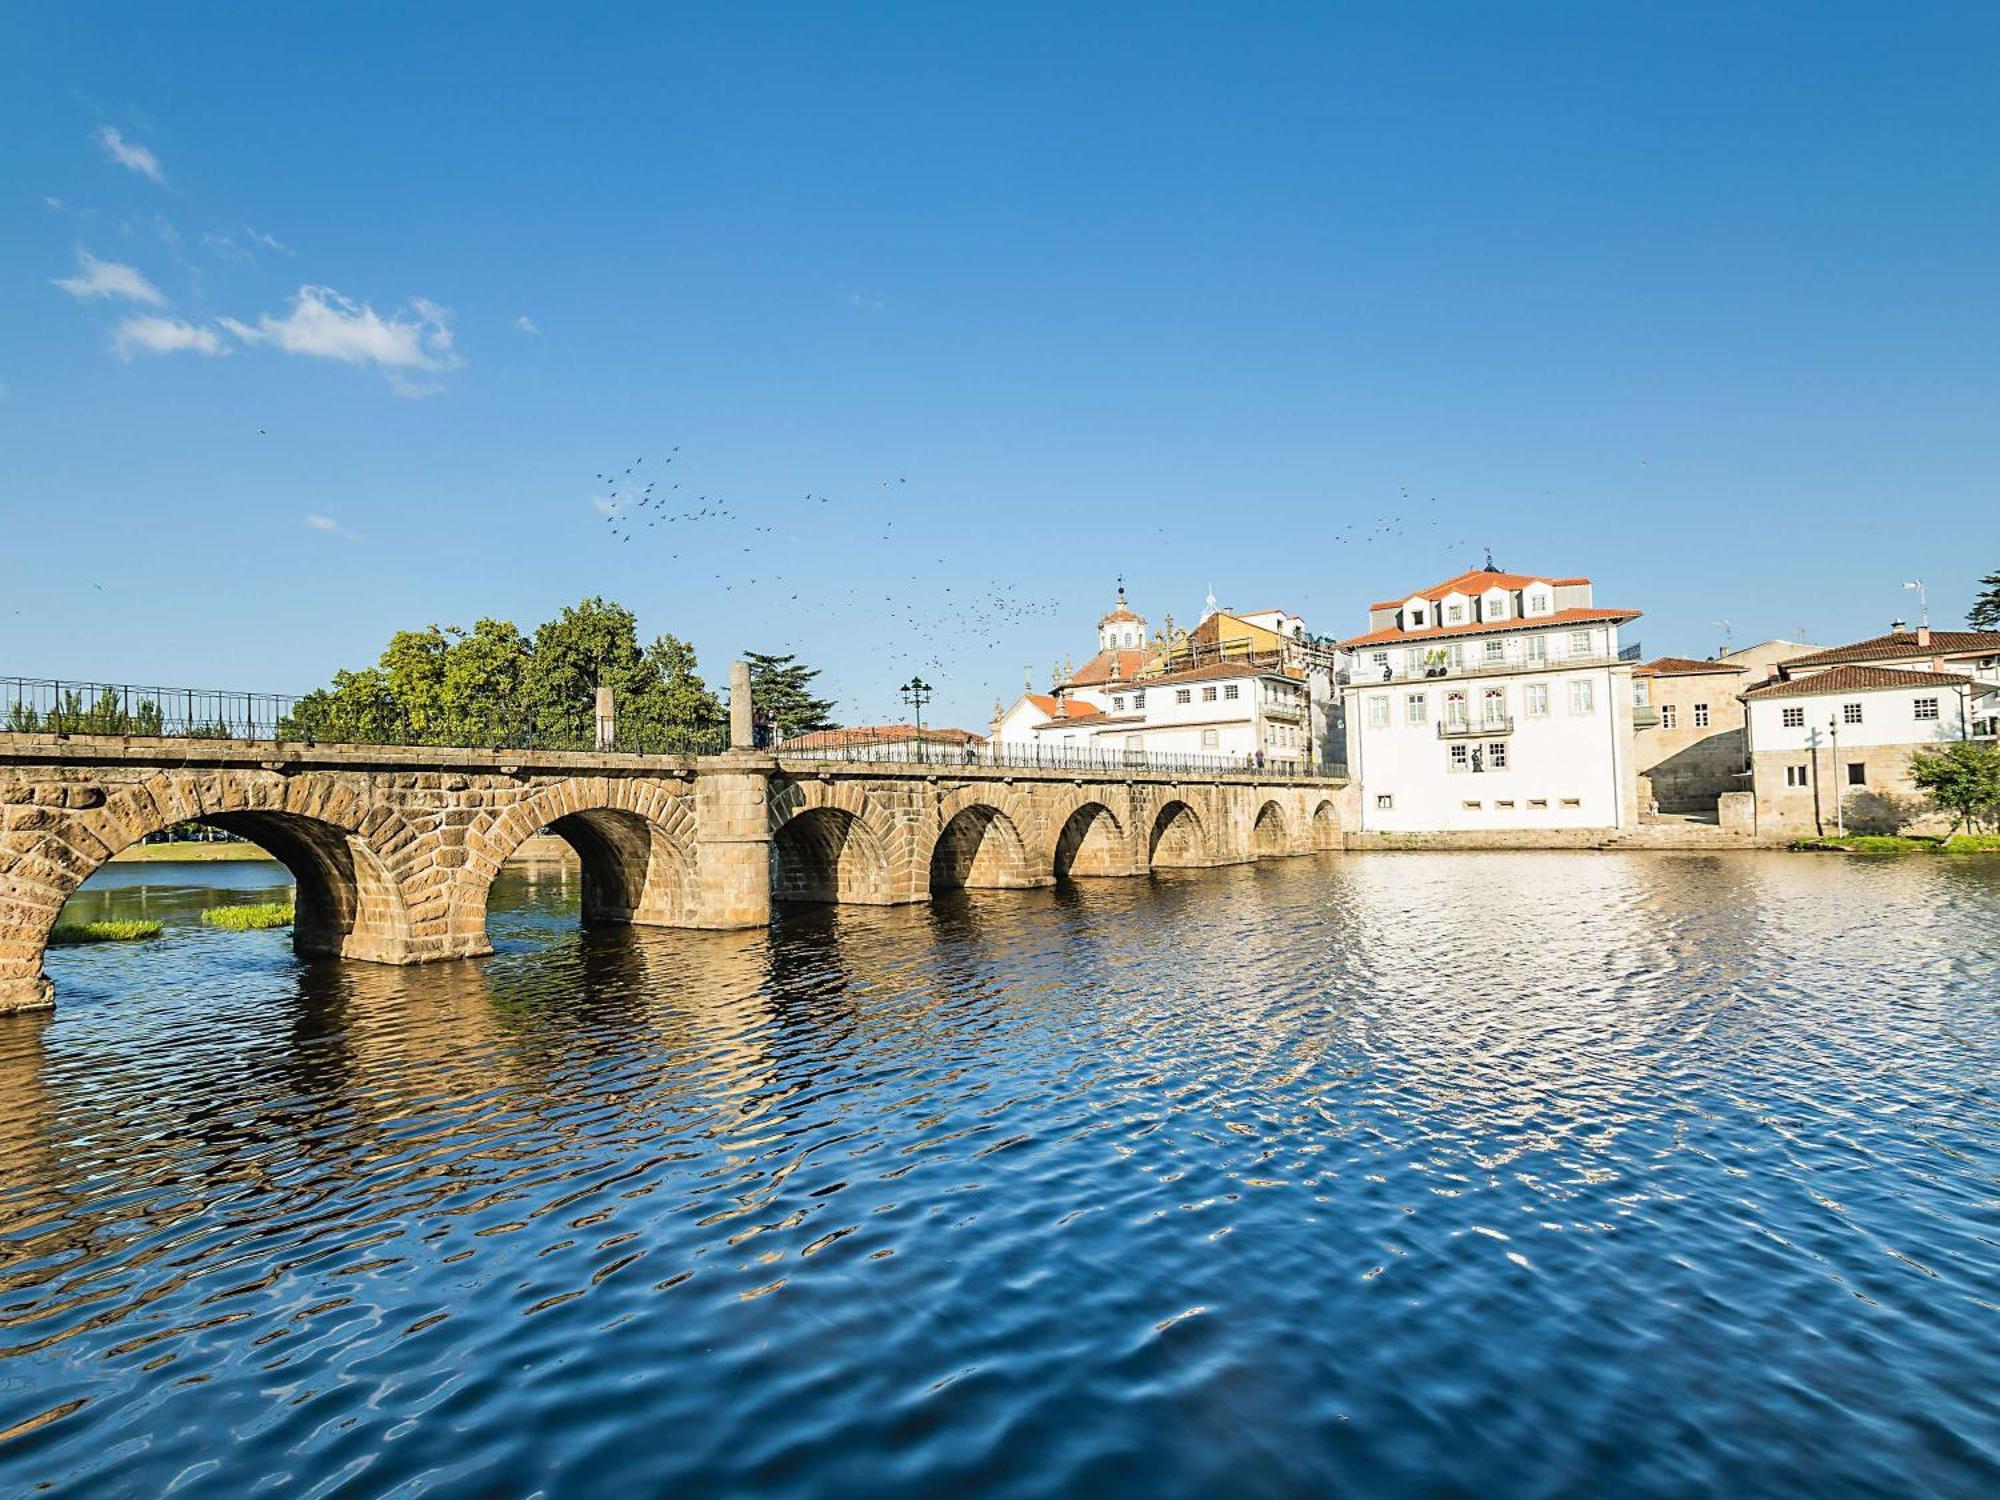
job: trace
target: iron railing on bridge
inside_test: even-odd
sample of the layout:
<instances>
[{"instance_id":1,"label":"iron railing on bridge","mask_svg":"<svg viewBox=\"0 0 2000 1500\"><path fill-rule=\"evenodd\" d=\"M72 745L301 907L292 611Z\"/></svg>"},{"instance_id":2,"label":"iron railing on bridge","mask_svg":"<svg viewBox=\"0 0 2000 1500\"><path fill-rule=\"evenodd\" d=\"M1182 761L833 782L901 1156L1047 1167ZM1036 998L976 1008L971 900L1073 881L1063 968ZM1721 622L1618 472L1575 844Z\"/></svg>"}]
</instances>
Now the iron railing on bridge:
<instances>
[{"instance_id":1,"label":"iron railing on bridge","mask_svg":"<svg viewBox=\"0 0 2000 1500\"><path fill-rule=\"evenodd\" d=\"M908 730L879 733L858 729L815 732L771 747L781 759L928 765L943 769L962 766L1124 773L1166 771L1205 775L1244 775L1283 780L1317 780L1345 778L1344 764L1212 754L1160 752L1140 749L1102 750L1063 744L980 742L927 730L921 739Z\"/></svg>"},{"instance_id":2,"label":"iron railing on bridge","mask_svg":"<svg viewBox=\"0 0 2000 1500\"><path fill-rule=\"evenodd\" d=\"M330 719L292 695L16 677L0 678L0 734L105 735L463 749L594 750L683 756L718 753L729 748L727 727L693 730L617 721L608 746L599 747L594 721L573 728L498 719L478 725L459 722L413 723L388 702L370 706L365 713Z\"/></svg>"}]
</instances>

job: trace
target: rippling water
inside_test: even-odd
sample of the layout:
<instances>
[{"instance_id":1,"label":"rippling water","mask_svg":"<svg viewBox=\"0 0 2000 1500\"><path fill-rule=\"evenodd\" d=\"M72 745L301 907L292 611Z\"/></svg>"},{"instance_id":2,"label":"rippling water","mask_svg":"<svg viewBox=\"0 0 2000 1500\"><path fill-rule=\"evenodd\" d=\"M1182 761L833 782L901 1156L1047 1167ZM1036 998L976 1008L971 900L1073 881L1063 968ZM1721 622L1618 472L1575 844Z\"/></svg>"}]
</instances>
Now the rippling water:
<instances>
[{"instance_id":1,"label":"rippling water","mask_svg":"<svg viewBox=\"0 0 2000 1500\"><path fill-rule=\"evenodd\" d=\"M0 1488L143 1494L751 1494L1970 1495L2000 1485L2000 1141L2000 861L1759 855L1338 855L1162 879L976 895L932 908L802 913L758 935L575 932L573 880L508 874L491 960L408 971L296 961L280 933L222 934L188 924L214 892L161 886L280 879L282 871L120 870L107 909L145 900L176 924L159 944L56 953L57 1015L0 1021Z\"/></svg>"}]
</instances>

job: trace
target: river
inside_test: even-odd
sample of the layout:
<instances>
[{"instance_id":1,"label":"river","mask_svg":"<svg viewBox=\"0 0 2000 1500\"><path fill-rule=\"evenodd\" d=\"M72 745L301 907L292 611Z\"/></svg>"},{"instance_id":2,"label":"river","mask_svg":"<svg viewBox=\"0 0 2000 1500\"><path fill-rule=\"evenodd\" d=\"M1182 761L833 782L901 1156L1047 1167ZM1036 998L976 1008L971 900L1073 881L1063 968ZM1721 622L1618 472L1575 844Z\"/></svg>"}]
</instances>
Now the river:
<instances>
[{"instance_id":1,"label":"river","mask_svg":"<svg viewBox=\"0 0 2000 1500\"><path fill-rule=\"evenodd\" d=\"M1976 1495L2000 1484L2000 859L1528 853L1331 856L878 910L799 911L759 934L576 931L576 879L553 866L503 874L490 960L403 970L294 959L283 935L202 929L202 905L270 896L278 866L113 866L77 898L90 916L149 914L170 924L157 943L55 951L56 1014L0 1019L0 1490L87 1494L460 1495Z\"/></svg>"}]
</instances>

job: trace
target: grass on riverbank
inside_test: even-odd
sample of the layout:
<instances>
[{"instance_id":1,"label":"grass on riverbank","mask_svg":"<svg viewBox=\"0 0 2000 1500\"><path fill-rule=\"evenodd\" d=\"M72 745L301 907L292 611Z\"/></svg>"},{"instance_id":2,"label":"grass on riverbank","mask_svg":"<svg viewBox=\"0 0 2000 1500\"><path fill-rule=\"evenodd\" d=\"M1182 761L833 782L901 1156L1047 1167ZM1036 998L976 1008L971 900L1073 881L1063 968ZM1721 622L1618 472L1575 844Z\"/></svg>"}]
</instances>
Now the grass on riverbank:
<instances>
[{"instance_id":1,"label":"grass on riverbank","mask_svg":"<svg viewBox=\"0 0 2000 1500\"><path fill-rule=\"evenodd\" d=\"M256 844L241 840L215 841L180 841L130 845L112 857L114 862L208 862L269 861L274 857Z\"/></svg>"},{"instance_id":2,"label":"grass on riverbank","mask_svg":"<svg viewBox=\"0 0 2000 1500\"><path fill-rule=\"evenodd\" d=\"M287 902L233 904L209 908L202 912L201 920L204 924L232 931L247 931L279 928L291 925L295 918L295 906Z\"/></svg>"},{"instance_id":3,"label":"grass on riverbank","mask_svg":"<svg viewBox=\"0 0 2000 1500\"><path fill-rule=\"evenodd\" d=\"M163 933L163 923L150 920L128 919L124 920L101 920L76 923L58 923L51 931L48 940L50 946L61 946L157 939Z\"/></svg>"},{"instance_id":4,"label":"grass on riverbank","mask_svg":"<svg viewBox=\"0 0 2000 1500\"><path fill-rule=\"evenodd\" d=\"M2000 834L1959 834L1948 837L1911 835L1855 835L1800 839L1791 846L1796 850L1872 853L1930 853L1935 854L2000 853Z\"/></svg>"}]
</instances>

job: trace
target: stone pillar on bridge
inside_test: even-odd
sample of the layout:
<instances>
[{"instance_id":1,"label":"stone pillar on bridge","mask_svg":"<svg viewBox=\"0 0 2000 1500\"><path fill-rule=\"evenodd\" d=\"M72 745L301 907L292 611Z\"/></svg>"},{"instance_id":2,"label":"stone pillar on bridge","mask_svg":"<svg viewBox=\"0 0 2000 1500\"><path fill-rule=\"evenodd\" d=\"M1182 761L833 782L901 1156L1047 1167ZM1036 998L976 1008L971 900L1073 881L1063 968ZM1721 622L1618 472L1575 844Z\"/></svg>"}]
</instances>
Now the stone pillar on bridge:
<instances>
[{"instance_id":1,"label":"stone pillar on bridge","mask_svg":"<svg viewBox=\"0 0 2000 1500\"><path fill-rule=\"evenodd\" d=\"M736 660L730 670L730 752L701 759L695 783L697 842L697 877L691 926L715 929L755 928L767 925L771 915L771 848L769 786L777 764L772 756L755 752L749 666Z\"/></svg>"}]
</instances>

